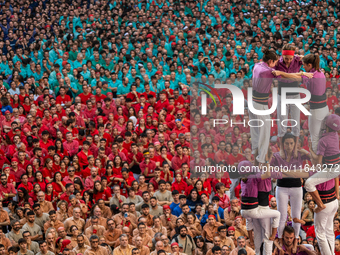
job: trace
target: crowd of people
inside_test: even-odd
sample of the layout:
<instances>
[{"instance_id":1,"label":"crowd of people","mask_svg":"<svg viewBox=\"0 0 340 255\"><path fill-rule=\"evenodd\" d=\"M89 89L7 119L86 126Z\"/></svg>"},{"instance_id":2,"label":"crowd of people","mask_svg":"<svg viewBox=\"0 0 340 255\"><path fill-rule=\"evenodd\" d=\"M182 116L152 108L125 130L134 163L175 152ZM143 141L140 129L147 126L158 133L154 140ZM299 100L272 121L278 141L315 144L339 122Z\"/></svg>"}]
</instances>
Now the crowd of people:
<instances>
[{"instance_id":1,"label":"crowd of people","mask_svg":"<svg viewBox=\"0 0 340 255\"><path fill-rule=\"evenodd\" d=\"M0 161L1 180L0 189L0 255L97 255L101 254L126 255L216 255L303 254L313 255L340 254L339 182L335 167L340 161L339 139L336 131L340 129L339 85L340 69L340 43L338 34L340 6L336 1L259 1L224 0L176 1L170 0L136 1L20 1L7 0L0 4L0 130L1 134ZM311 92L311 99L303 105L312 115L307 117L297 106L290 105L284 114L280 103L283 88L290 90L289 99L296 100L306 96L293 90L301 87ZM229 89L214 89L215 84L235 85L242 90L247 107L244 115L233 115L234 96ZM260 171L269 165L308 170L271 173ZM215 167L236 167L237 172L196 172L196 169ZM277 111L267 115L260 115L249 110L251 105L258 110L266 111L277 101ZM260 128L249 125L249 121L260 121L266 119L279 119L272 123L268 121ZM203 94L208 94L207 115L202 115ZM313 172L321 163L326 165L327 173ZM228 124L214 126L214 119L225 119ZM297 126L281 124L285 119L296 120ZM248 87L252 92L252 99L247 96Z\"/></svg>"}]
</instances>

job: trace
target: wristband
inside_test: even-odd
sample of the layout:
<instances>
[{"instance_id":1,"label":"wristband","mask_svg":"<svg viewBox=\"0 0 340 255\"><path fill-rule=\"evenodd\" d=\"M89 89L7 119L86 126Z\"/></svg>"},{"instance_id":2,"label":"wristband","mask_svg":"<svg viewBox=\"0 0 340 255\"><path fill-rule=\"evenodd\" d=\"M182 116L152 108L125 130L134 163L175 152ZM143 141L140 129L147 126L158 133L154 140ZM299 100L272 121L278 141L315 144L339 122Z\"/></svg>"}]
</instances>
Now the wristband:
<instances>
[{"instance_id":1,"label":"wristband","mask_svg":"<svg viewBox=\"0 0 340 255\"><path fill-rule=\"evenodd\" d=\"M119 202L120 203L124 202L120 199Z\"/></svg>"}]
</instances>

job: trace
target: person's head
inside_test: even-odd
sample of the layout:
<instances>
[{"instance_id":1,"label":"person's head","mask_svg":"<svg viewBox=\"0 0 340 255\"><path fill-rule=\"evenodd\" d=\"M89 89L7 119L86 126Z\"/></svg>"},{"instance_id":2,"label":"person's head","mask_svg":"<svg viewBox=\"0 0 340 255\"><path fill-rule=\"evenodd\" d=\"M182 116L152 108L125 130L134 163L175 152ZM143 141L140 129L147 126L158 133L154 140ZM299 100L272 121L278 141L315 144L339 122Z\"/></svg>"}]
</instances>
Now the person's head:
<instances>
[{"instance_id":1,"label":"person's head","mask_svg":"<svg viewBox=\"0 0 340 255\"><path fill-rule=\"evenodd\" d=\"M246 244L246 241L244 236L239 236L237 239L237 245L239 249L241 248L245 248Z\"/></svg>"},{"instance_id":2,"label":"person's head","mask_svg":"<svg viewBox=\"0 0 340 255\"><path fill-rule=\"evenodd\" d=\"M155 245L156 252L157 251L159 251L164 249L164 243L161 241L157 241Z\"/></svg>"},{"instance_id":3,"label":"person's head","mask_svg":"<svg viewBox=\"0 0 340 255\"><path fill-rule=\"evenodd\" d=\"M238 255L247 255L247 253L246 249L242 248L238 250Z\"/></svg>"},{"instance_id":4,"label":"person's head","mask_svg":"<svg viewBox=\"0 0 340 255\"><path fill-rule=\"evenodd\" d=\"M77 207L73 209L73 216L75 219L79 219L81 215L81 209L78 207Z\"/></svg>"},{"instance_id":5,"label":"person's head","mask_svg":"<svg viewBox=\"0 0 340 255\"><path fill-rule=\"evenodd\" d=\"M143 238L141 236L137 236L136 239L136 246L138 247L142 247L143 242Z\"/></svg>"},{"instance_id":6,"label":"person's head","mask_svg":"<svg viewBox=\"0 0 340 255\"><path fill-rule=\"evenodd\" d=\"M140 255L140 250L137 248L133 248L132 251L132 255Z\"/></svg>"},{"instance_id":7,"label":"person's head","mask_svg":"<svg viewBox=\"0 0 340 255\"><path fill-rule=\"evenodd\" d=\"M128 236L126 234L122 234L119 239L120 241L120 245L125 248L126 246L127 248L128 242Z\"/></svg>"},{"instance_id":8,"label":"person's head","mask_svg":"<svg viewBox=\"0 0 340 255\"><path fill-rule=\"evenodd\" d=\"M291 44L285 44L282 49L282 56L284 63L285 61L286 66L289 66L292 61L293 61L296 47Z\"/></svg>"},{"instance_id":9,"label":"person's head","mask_svg":"<svg viewBox=\"0 0 340 255\"><path fill-rule=\"evenodd\" d=\"M146 227L145 223L142 222L138 224L138 229L139 233L143 235L146 231Z\"/></svg>"},{"instance_id":10,"label":"person's head","mask_svg":"<svg viewBox=\"0 0 340 255\"><path fill-rule=\"evenodd\" d=\"M39 241L38 245L39 244L40 251L44 254L48 251L48 247L46 241Z\"/></svg>"},{"instance_id":11,"label":"person's head","mask_svg":"<svg viewBox=\"0 0 340 255\"><path fill-rule=\"evenodd\" d=\"M26 215L27 215L27 220L31 223L33 223L35 220L35 215L33 211L28 211Z\"/></svg>"},{"instance_id":12,"label":"person's head","mask_svg":"<svg viewBox=\"0 0 340 255\"><path fill-rule=\"evenodd\" d=\"M84 247L85 241L85 239L83 235L81 234L80 233L77 237L77 243L79 248Z\"/></svg>"},{"instance_id":13,"label":"person's head","mask_svg":"<svg viewBox=\"0 0 340 255\"><path fill-rule=\"evenodd\" d=\"M49 214L49 218L51 222L55 222L57 218L56 211L55 210L51 210L48 214Z\"/></svg>"},{"instance_id":14,"label":"person's head","mask_svg":"<svg viewBox=\"0 0 340 255\"><path fill-rule=\"evenodd\" d=\"M43 191L39 191L37 194L38 203L39 202L44 202L45 200L45 193Z\"/></svg>"},{"instance_id":15,"label":"person's head","mask_svg":"<svg viewBox=\"0 0 340 255\"><path fill-rule=\"evenodd\" d=\"M91 248L96 249L98 248L99 242L99 237L96 235L92 235L89 240L90 242Z\"/></svg>"},{"instance_id":16,"label":"person's head","mask_svg":"<svg viewBox=\"0 0 340 255\"><path fill-rule=\"evenodd\" d=\"M272 208L276 208L277 204L276 199L275 197L272 197L270 201L270 207Z\"/></svg>"},{"instance_id":17,"label":"person's head","mask_svg":"<svg viewBox=\"0 0 340 255\"><path fill-rule=\"evenodd\" d=\"M171 249L173 253L177 254L179 251L179 244L176 242L175 242L171 244Z\"/></svg>"},{"instance_id":18,"label":"person's head","mask_svg":"<svg viewBox=\"0 0 340 255\"><path fill-rule=\"evenodd\" d=\"M295 233L294 228L290 226L286 226L283 231L283 235L282 237L284 245L288 248L288 247L292 247L293 245L293 244L295 237Z\"/></svg>"},{"instance_id":19,"label":"person's head","mask_svg":"<svg viewBox=\"0 0 340 255\"><path fill-rule=\"evenodd\" d=\"M340 240L338 239L336 239L335 242L335 251L339 252L340 250Z\"/></svg>"},{"instance_id":20,"label":"person's head","mask_svg":"<svg viewBox=\"0 0 340 255\"><path fill-rule=\"evenodd\" d=\"M57 231L58 233L58 237L60 237L65 238L66 236L66 232L64 227L59 227Z\"/></svg>"},{"instance_id":21,"label":"person's head","mask_svg":"<svg viewBox=\"0 0 340 255\"><path fill-rule=\"evenodd\" d=\"M212 254L215 255L221 255L222 250L219 245L217 245L213 244L215 245L212 249ZM218 236L217 238L219 238Z\"/></svg>"},{"instance_id":22,"label":"person's head","mask_svg":"<svg viewBox=\"0 0 340 255\"><path fill-rule=\"evenodd\" d=\"M287 133L282 137L282 141L284 149L287 153L290 153L294 150L295 146L295 139L296 139L294 135L291 133Z\"/></svg>"},{"instance_id":23,"label":"person's head","mask_svg":"<svg viewBox=\"0 0 340 255\"><path fill-rule=\"evenodd\" d=\"M262 50L263 54L263 60L269 67L273 68L276 64L278 60L278 56L275 51L276 50L272 49L265 48Z\"/></svg>"},{"instance_id":24,"label":"person's head","mask_svg":"<svg viewBox=\"0 0 340 255\"><path fill-rule=\"evenodd\" d=\"M18 241L18 243L20 250L26 251L27 247L27 243L26 239L22 238L21 237Z\"/></svg>"},{"instance_id":25,"label":"person's head","mask_svg":"<svg viewBox=\"0 0 340 255\"><path fill-rule=\"evenodd\" d=\"M179 227L179 232L180 236L184 238L185 236L186 238L187 232L187 227L183 225Z\"/></svg>"},{"instance_id":26,"label":"person's head","mask_svg":"<svg viewBox=\"0 0 340 255\"><path fill-rule=\"evenodd\" d=\"M306 55L302 58L303 66L306 72L310 72L313 69L317 71L320 71L320 59L318 55L314 54L310 54Z\"/></svg>"},{"instance_id":27,"label":"person's head","mask_svg":"<svg viewBox=\"0 0 340 255\"><path fill-rule=\"evenodd\" d=\"M24 231L22 234L23 238L28 241L30 240L31 236L30 232L28 231Z\"/></svg>"}]
</instances>

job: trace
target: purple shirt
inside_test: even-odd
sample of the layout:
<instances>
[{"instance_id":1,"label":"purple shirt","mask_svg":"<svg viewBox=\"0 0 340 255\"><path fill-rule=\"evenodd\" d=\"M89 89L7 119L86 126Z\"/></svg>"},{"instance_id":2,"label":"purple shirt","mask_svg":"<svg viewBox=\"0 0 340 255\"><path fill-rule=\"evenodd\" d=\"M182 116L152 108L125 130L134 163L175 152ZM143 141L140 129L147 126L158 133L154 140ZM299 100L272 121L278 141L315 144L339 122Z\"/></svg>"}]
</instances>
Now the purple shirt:
<instances>
[{"instance_id":1,"label":"purple shirt","mask_svg":"<svg viewBox=\"0 0 340 255\"><path fill-rule=\"evenodd\" d=\"M335 186L335 181L336 180L332 179L328 181L320 184L316 185L316 189L319 191L327 191L331 189ZM312 172L311 170L309 173L309 176L311 176L317 173L317 171Z\"/></svg>"},{"instance_id":2,"label":"purple shirt","mask_svg":"<svg viewBox=\"0 0 340 255\"><path fill-rule=\"evenodd\" d=\"M307 255L308 253L303 251L299 251L299 248L297 248L297 252L295 253L291 253L293 255ZM287 252L286 253L286 249L284 245L283 244L282 248L284 252L285 255L290 253ZM276 254L278 254L277 252Z\"/></svg>"},{"instance_id":3,"label":"purple shirt","mask_svg":"<svg viewBox=\"0 0 340 255\"><path fill-rule=\"evenodd\" d=\"M288 162L281 157L279 152L275 153L274 153L273 157L270 163L272 166L285 167L286 167L291 170L297 170L304 167L303 161L309 159L308 155L301 156L301 153L298 153L298 157L297 158L291 157L290 162ZM300 178L282 178L282 173L277 173L278 177L271 177L278 179L277 184L278 187L292 188L293 187L301 187L301 183ZM285 151L286 157L287 159L287 154Z\"/></svg>"},{"instance_id":4,"label":"purple shirt","mask_svg":"<svg viewBox=\"0 0 340 255\"><path fill-rule=\"evenodd\" d=\"M271 179L269 178L264 180L260 179L258 182L258 192L270 192L272 189L271 183Z\"/></svg>"},{"instance_id":5,"label":"purple shirt","mask_svg":"<svg viewBox=\"0 0 340 255\"><path fill-rule=\"evenodd\" d=\"M317 155L321 155L325 157L333 156L338 154L340 153L339 146L339 140L338 133L336 132L326 132L328 133L324 133L320 139L317 148Z\"/></svg>"},{"instance_id":6,"label":"purple shirt","mask_svg":"<svg viewBox=\"0 0 340 255\"><path fill-rule=\"evenodd\" d=\"M271 72L275 70L274 69L269 67L265 62L261 62L255 64L253 71L252 85L254 90L260 93L270 93L271 87L273 80L273 78L277 78Z\"/></svg>"},{"instance_id":7,"label":"purple shirt","mask_svg":"<svg viewBox=\"0 0 340 255\"><path fill-rule=\"evenodd\" d=\"M277 63L277 64L274 68L275 70L282 71L286 73L295 73L299 72L300 68L302 65L303 64L299 56L295 55L289 67L288 68L284 62L282 55Z\"/></svg>"},{"instance_id":8,"label":"purple shirt","mask_svg":"<svg viewBox=\"0 0 340 255\"><path fill-rule=\"evenodd\" d=\"M258 196L258 178L251 178L251 176L249 176L247 181L245 184L241 179L241 192L242 190L241 196L244 197L248 197L257 198Z\"/></svg>"},{"instance_id":9,"label":"purple shirt","mask_svg":"<svg viewBox=\"0 0 340 255\"><path fill-rule=\"evenodd\" d=\"M309 72L314 74L313 78L310 79L304 76L302 76L303 82L306 86L309 91L310 91L312 95L315 95L320 96L324 94L326 90L326 80L325 75L321 72L315 71L315 69L313 69Z\"/></svg>"},{"instance_id":10,"label":"purple shirt","mask_svg":"<svg viewBox=\"0 0 340 255\"><path fill-rule=\"evenodd\" d=\"M280 152L276 152L275 154L274 152L272 159L270 163L270 165L277 166L282 166L282 167L286 166L291 169L299 169L300 166L304 167L303 166L303 161L305 160L309 160L309 157L306 155L301 156L301 153L298 153L298 157L297 158L291 157L290 162L288 162L285 160L280 156ZM285 151L285 155L287 158L287 154Z\"/></svg>"},{"instance_id":11,"label":"purple shirt","mask_svg":"<svg viewBox=\"0 0 340 255\"><path fill-rule=\"evenodd\" d=\"M288 68L284 62L282 55L274 68L275 70L282 71L286 73L298 73L300 69L300 68L303 64L299 56L295 55L289 67ZM289 79L285 79L281 78L280 81L287 83L290 83L295 81Z\"/></svg>"}]
</instances>

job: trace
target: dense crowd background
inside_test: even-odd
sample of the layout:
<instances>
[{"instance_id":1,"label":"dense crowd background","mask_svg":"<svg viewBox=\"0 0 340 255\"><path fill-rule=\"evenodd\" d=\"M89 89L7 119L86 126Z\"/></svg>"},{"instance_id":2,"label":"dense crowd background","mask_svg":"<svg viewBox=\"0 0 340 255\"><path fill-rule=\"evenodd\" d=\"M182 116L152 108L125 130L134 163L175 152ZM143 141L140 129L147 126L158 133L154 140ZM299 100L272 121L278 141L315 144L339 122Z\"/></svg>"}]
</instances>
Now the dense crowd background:
<instances>
[{"instance_id":1,"label":"dense crowd background","mask_svg":"<svg viewBox=\"0 0 340 255\"><path fill-rule=\"evenodd\" d=\"M296 55L316 54L320 56L320 65L327 78L327 104L331 112L337 113L339 93L340 43L338 35L340 7L336 1L219 1L163 1L21 1L7 0L0 3L0 82L1 112L0 121L1 135L0 164L1 170L0 201L0 254L85 254L122 254L126 255L203 254L255 254L240 212L240 185L230 191L231 180L229 174L206 174L194 175L190 170L196 166L235 165L245 159L253 161L249 126L226 126L213 128L211 118L222 118L237 121L249 119L248 112L243 116L232 116L233 103L231 95L222 90L219 95L224 103L223 107L210 109L205 117L200 117L200 82L212 86L221 82L234 85L242 89L246 98L246 88L251 87L252 70L255 64L261 62L263 48L273 48L280 56L284 45L289 43L296 46ZM315 251L300 248L299 254L320 254L313 226L314 201L305 191L301 213L304 223L301 229L299 244L310 244ZM301 113L301 132L298 147L308 150L308 118ZM271 150L278 153L277 124L271 130ZM276 182L273 178L270 206L273 211L277 209L275 194ZM287 235L293 233L289 206L285 231ZM334 239L340 234L340 219L334 215ZM340 242L336 240L335 253L340 254ZM273 252L278 254L282 247L276 247ZM287 240L284 247L292 247Z\"/></svg>"}]
</instances>

